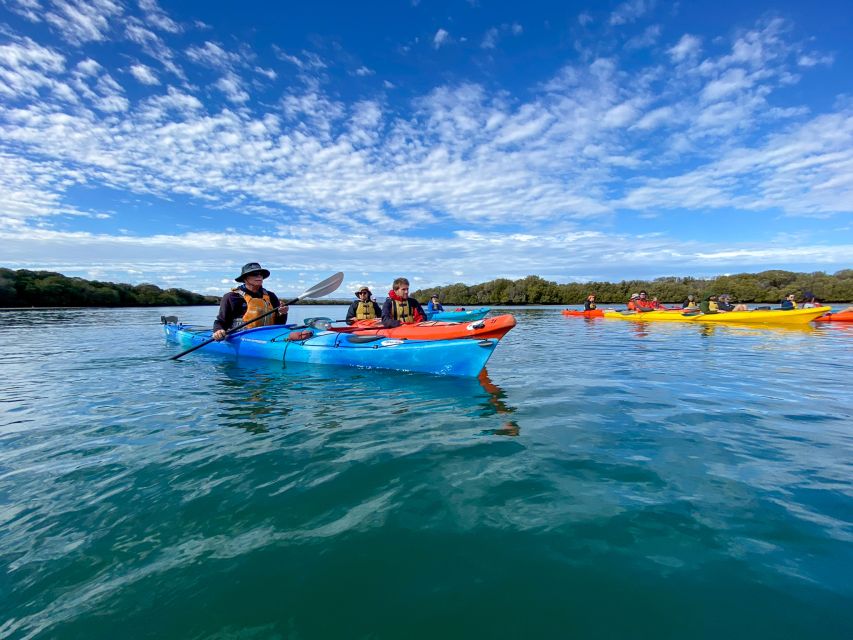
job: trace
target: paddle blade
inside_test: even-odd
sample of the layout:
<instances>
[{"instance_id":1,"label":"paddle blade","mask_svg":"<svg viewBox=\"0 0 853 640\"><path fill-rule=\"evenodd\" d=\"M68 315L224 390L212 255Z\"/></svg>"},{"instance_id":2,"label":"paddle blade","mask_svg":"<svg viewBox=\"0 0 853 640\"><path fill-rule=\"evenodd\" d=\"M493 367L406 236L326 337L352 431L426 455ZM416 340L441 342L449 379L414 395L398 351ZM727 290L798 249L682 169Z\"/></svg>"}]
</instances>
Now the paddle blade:
<instances>
[{"instance_id":1,"label":"paddle blade","mask_svg":"<svg viewBox=\"0 0 853 640\"><path fill-rule=\"evenodd\" d=\"M285 304L292 304L302 299L309 298L315 298L324 296L338 289L343 281L344 276L344 272L338 272L307 290L295 298Z\"/></svg>"}]
</instances>

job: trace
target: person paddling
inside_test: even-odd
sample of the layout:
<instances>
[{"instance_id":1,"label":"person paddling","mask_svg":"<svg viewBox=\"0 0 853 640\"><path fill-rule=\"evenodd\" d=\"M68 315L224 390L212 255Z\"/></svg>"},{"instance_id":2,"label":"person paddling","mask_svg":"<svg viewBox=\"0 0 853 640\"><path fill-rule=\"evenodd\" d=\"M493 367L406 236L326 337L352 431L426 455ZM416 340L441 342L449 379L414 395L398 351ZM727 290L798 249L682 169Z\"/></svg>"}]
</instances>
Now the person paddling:
<instances>
[{"instance_id":1,"label":"person paddling","mask_svg":"<svg viewBox=\"0 0 853 640\"><path fill-rule=\"evenodd\" d=\"M638 298L634 302L636 310L641 312L645 312L652 311L656 308L654 303L649 299L646 291L642 290L638 293Z\"/></svg>"},{"instance_id":2,"label":"person paddling","mask_svg":"<svg viewBox=\"0 0 853 640\"><path fill-rule=\"evenodd\" d=\"M595 294L589 294L584 304L584 311L591 311L596 310L597 306L596 305L596 298Z\"/></svg>"},{"instance_id":3,"label":"person paddling","mask_svg":"<svg viewBox=\"0 0 853 640\"><path fill-rule=\"evenodd\" d=\"M718 300L717 295L711 294L704 299L700 304L699 308L703 314L715 314L719 312Z\"/></svg>"},{"instance_id":4,"label":"person paddling","mask_svg":"<svg viewBox=\"0 0 853 640\"><path fill-rule=\"evenodd\" d=\"M426 320L426 314L418 301L408 296L410 284L406 278L400 277L394 280L389 294L382 307L382 323L385 328L392 328L405 324L417 323Z\"/></svg>"},{"instance_id":5,"label":"person paddling","mask_svg":"<svg viewBox=\"0 0 853 640\"><path fill-rule=\"evenodd\" d=\"M748 311L748 306L744 304L732 304L731 297L729 294L721 294L719 298L718 306L720 311L728 312L735 311Z\"/></svg>"},{"instance_id":6,"label":"person paddling","mask_svg":"<svg viewBox=\"0 0 853 640\"><path fill-rule=\"evenodd\" d=\"M629 301L627 304L627 309L630 311L637 311L637 307L636 303L639 298L639 294L633 293L630 297Z\"/></svg>"},{"instance_id":7,"label":"person paddling","mask_svg":"<svg viewBox=\"0 0 853 640\"><path fill-rule=\"evenodd\" d=\"M430 314L444 311L443 305L440 303L439 296L437 293L432 294L429 302L427 306L427 314Z\"/></svg>"},{"instance_id":8,"label":"person paddling","mask_svg":"<svg viewBox=\"0 0 853 640\"><path fill-rule=\"evenodd\" d=\"M345 318L347 324L352 324L357 320L372 319L381 317L381 310L378 304L371 299L372 293L367 286L363 286L353 294L358 298L351 303Z\"/></svg>"},{"instance_id":9,"label":"person paddling","mask_svg":"<svg viewBox=\"0 0 853 640\"><path fill-rule=\"evenodd\" d=\"M255 261L244 265L239 276L234 279L242 284L223 296L218 314L213 325L213 338L218 341L224 339L228 330L244 322L248 322L274 309L276 312L246 326L245 329L276 324L287 324L288 306L280 302L276 295L262 287L263 280L270 276L270 272Z\"/></svg>"}]
</instances>

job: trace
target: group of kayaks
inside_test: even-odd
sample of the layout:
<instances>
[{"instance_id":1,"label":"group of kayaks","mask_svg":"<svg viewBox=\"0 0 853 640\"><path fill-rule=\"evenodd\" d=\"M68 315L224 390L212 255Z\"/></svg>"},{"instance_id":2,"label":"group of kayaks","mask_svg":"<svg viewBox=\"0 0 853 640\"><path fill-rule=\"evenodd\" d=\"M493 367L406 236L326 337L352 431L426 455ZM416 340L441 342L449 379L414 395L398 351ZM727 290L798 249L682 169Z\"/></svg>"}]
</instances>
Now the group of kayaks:
<instances>
[{"instance_id":1,"label":"group of kayaks","mask_svg":"<svg viewBox=\"0 0 853 640\"><path fill-rule=\"evenodd\" d=\"M648 311L621 311L610 309L598 309L587 311L563 310L562 315L591 318L599 317L628 320L648 321L708 323L723 324L763 324L786 325L802 325L813 321L820 322L832 321L847 322L853 321L853 312L832 313L829 306L786 310L778 309L759 309L747 311L736 311L713 313L708 314L697 310L683 309L664 309Z\"/></svg>"},{"instance_id":2,"label":"group of kayaks","mask_svg":"<svg viewBox=\"0 0 853 640\"><path fill-rule=\"evenodd\" d=\"M434 313L427 321L384 329L380 320L361 320L346 326L338 326L329 318L310 318L300 325L271 325L237 331L221 341L211 341L212 331L208 328L182 324L173 317L163 318L163 330L167 339L186 348L201 346L207 352L233 356L278 360L285 364L291 362L387 369L453 376L474 377L480 373L500 341L517 324L513 315L507 314L486 318L489 308ZM663 309L645 312L598 309L587 311L565 309L561 314L576 317L652 321L705 323L803 325L809 322L853 322L853 312L832 313L829 306L789 310L765 309L709 314L683 309Z\"/></svg>"},{"instance_id":3,"label":"group of kayaks","mask_svg":"<svg viewBox=\"0 0 853 640\"><path fill-rule=\"evenodd\" d=\"M329 318L310 318L301 325L269 325L235 332L222 341L213 341L203 347L204 351L234 356L278 360L285 364L291 362L387 369L453 376L476 377L483 368L502 337L516 325L516 319L510 314L484 318L489 309L468 312L466 319L476 318L469 322L452 322L433 320L385 329L378 320L361 320L350 326L338 327ZM163 318L163 329L167 339L189 349L210 340L213 332L207 328L182 324L173 318Z\"/></svg>"}]
</instances>

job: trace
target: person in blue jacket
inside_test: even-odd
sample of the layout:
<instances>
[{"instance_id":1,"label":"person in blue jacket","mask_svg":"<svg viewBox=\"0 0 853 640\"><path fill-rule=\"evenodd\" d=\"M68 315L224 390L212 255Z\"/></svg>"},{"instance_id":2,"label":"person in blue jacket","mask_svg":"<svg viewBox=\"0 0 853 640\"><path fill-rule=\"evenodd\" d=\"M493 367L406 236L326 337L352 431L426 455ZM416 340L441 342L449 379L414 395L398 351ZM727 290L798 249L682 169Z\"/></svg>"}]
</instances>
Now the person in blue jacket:
<instances>
[{"instance_id":1,"label":"person in blue jacket","mask_svg":"<svg viewBox=\"0 0 853 640\"><path fill-rule=\"evenodd\" d=\"M781 310L794 310L798 308L795 298L795 294L790 294L781 301Z\"/></svg>"},{"instance_id":2,"label":"person in blue jacket","mask_svg":"<svg viewBox=\"0 0 853 640\"><path fill-rule=\"evenodd\" d=\"M440 312L444 311L443 305L440 303L438 294L435 293L431 295L426 311L428 315L436 312Z\"/></svg>"}]
</instances>

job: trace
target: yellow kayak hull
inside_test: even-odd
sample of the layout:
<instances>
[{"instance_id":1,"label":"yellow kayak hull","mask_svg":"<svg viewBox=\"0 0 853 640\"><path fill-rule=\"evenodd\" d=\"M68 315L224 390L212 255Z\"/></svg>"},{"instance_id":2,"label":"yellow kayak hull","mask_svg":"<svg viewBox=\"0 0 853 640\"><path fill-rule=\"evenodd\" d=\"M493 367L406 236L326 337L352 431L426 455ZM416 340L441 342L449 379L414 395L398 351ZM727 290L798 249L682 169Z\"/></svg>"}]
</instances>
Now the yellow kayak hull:
<instances>
[{"instance_id":1,"label":"yellow kayak hull","mask_svg":"<svg viewBox=\"0 0 853 640\"><path fill-rule=\"evenodd\" d=\"M766 310L723 312L712 314L683 315L680 311L652 311L643 313L612 311L604 311L604 318L647 321L710 323L739 324L743 323L747 324L802 325L810 322L831 310L829 306L791 310Z\"/></svg>"}]
</instances>

